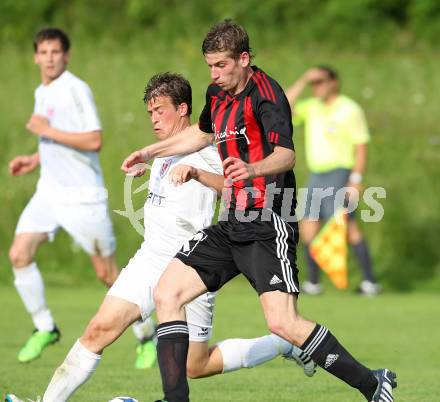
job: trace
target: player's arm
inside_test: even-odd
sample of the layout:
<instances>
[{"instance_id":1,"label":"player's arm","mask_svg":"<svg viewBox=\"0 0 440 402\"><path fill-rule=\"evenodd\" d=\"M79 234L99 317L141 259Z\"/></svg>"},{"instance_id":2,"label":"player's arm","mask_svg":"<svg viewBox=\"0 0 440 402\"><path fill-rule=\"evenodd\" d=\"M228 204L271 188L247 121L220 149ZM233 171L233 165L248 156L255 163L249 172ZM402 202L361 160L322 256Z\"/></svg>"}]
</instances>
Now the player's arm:
<instances>
[{"instance_id":1,"label":"player's arm","mask_svg":"<svg viewBox=\"0 0 440 402\"><path fill-rule=\"evenodd\" d=\"M281 146L275 146L273 152L265 158L257 162L249 164L238 158L229 157L224 160L223 165L225 177L232 179L234 181L251 179L255 177L274 175L291 170L294 166L296 161L295 151L292 149Z\"/></svg>"},{"instance_id":2,"label":"player's arm","mask_svg":"<svg viewBox=\"0 0 440 402\"><path fill-rule=\"evenodd\" d=\"M40 161L38 152L30 155L21 155L16 157L10 161L9 166L9 171L12 176L18 176L26 174L31 172L36 169L39 165Z\"/></svg>"},{"instance_id":3,"label":"player's arm","mask_svg":"<svg viewBox=\"0 0 440 402\"><path fill-rule=\"evenodd\" d=\"M203 185L207 187L212 188L216 191L218 196L221 196L224 185L224 176L219 174L214 173L198 168L188 165L181 164L174 167L170 173L169 178L170 182L176 185L180 185L187 182L192 179L197 181Z\"/></svg>"},{"instance_id":4,"label":"player's arm","mask_svg":"<svg viewBox=\"0 0 440 402\"><path fill-rule=\"evenodd\" d=\"M181 131L181 132L171 137L147 146L140 150L134 152L125 159L121 167L122 170L127 174L137 177L143 175L147 169L143 166L139 166L139 164L144 164L156 157L160 157L185 154L195 152L211 144L213 140L213 134L201 131L198 125L194 124Z\"/></svg>"},{"instance_id":5,"label":"player's arm","mask_svg":"<svg viewBox=\"0 0 440 402\"><path fill-rule=\"evenodd\" d=\"M48 120L43 115L33 114L25 127L32 133L39 136L44 137L82 151L99 151L102 146L102 134L100 130L97 130L85 132L68 132L51 127Z\"/></svg>"}]
</instances>

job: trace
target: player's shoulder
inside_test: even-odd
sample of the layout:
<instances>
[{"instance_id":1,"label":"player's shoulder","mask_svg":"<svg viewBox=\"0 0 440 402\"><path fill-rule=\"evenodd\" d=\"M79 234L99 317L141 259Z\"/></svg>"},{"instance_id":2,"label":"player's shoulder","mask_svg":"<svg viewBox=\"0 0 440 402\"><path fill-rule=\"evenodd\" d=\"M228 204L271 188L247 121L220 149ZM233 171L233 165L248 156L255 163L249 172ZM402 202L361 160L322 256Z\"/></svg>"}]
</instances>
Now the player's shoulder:
<instances>
[{"instance_id":1,"label":"player's shoulder","mask_svg":"<svg viewBox=\"0 0 440 402\"><path fill-rule=\"evenodd\" d=\"M361 106L353 99L345 95L341 94L338 98L338 102L340 103L340 106L344 108L347 112L351 112L358 113L360 112L363 113L363 110Z\"/></svg>"},{"instance_id":2,"label":"player's shoulder","mask_svg":"<svg viewBox=\"0 0 440 402\"><path fill-rule=\"evenodd\" d=\"M63 74L62 78L63 80L62 84L71 88L73 88L88 92L91 92L89 85L83 80L74 74L69 71L66 70Z\"/></svg>"},{"instance_id":3,"label":"player's shoulder","mask_svg":"<svg viewBox=\"0 0 440 402\"><path fill-rule=\"evenodd\" d=\"M268 100L275 103L282 99L284 102L285 98L284 91L278 82L272 77L261 69L256 66L253 66L254 73L251 78L253 82L253 93L255 97L264 100Z\"/></svg>"}]
</instances>

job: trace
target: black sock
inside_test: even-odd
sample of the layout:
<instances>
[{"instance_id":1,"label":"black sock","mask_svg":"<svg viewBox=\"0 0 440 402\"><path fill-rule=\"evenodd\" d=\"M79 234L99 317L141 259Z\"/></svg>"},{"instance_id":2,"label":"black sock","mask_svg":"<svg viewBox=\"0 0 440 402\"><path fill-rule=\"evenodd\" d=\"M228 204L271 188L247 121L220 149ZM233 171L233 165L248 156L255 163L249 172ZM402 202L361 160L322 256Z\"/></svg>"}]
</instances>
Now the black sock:
<instances>
[{"instance_id":1,"label":"black sock","mask_svg":"<svg viewBox=\"0 0 440 402\"><path fill-rule=\"evenodd\" d=\"M371 370L364 366L353 357L351 355L326 328L317 324L309 337L301 347L304 352L312 357L317 364L324 369L358 390L370 401L377 387L378 382Z\"/></svg>"},{"instance_id":2,"label":"black sock","mask_svg":"<svg viewBox=\"0 0 440 402\"><path fill-rule=\"evenodd\" d=\"M312 256L310 252L310 245L306 245L305 248L305 255L308 268L308 279L311 283L316 284L320 283L319 282L319 268L316 262Z\"/></svg>"},{"instance_id":3,"label":"black sock","mask_svg":"<svg viewBox=\"0 0 440 402\"><path fill-rule=\"evenodd\" d=\"M353 249L355 253L363 273L364 279L372 282L376 283L373 273L371 259L369 251L368 246L365 240L362 240L358 243L352 245Z\"/></svg>"},{"instance_id":4,"label":"black sock","mask_svg":"<svg viewBox=\"0 0 440 402\"><path fill-rule=\"evenodd\" d=\"M186 366L189 343L189 338L187 324L185 321L170 321L159 325L157 329L157 334L158 338L157 349L158 361L160 369L164 394L164 399L168 402L189 402L189 388L186 375Z\"/></svg>"}]
</instances>

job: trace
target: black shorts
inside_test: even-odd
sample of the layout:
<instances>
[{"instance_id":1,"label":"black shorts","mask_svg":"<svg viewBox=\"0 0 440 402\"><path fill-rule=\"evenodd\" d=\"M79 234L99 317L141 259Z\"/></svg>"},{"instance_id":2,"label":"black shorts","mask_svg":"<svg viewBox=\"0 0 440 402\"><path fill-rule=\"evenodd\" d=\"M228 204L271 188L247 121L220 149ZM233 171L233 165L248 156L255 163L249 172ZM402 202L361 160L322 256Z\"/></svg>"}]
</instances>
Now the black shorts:
<instances>
[{"instance_id":1,"label":"black shorts","mask_svg":"<svg viewBox=\"0 0 440 402\"><path fill-rule=\"evenodd\" d=\"M298 229L296 224L290 225L275 213L269 212L268 219L262 220L261 216L251 222L240 222L231 216L228 221L222 221L199 232L191 239L185 243L175 257L196 270L209 291L216 291L233 278L242 272L259 295L265 292L277 290L288 293L299 293L298 276L298 270L296 264L296 248L298 240Z\"/></svg>"}]
</instances>

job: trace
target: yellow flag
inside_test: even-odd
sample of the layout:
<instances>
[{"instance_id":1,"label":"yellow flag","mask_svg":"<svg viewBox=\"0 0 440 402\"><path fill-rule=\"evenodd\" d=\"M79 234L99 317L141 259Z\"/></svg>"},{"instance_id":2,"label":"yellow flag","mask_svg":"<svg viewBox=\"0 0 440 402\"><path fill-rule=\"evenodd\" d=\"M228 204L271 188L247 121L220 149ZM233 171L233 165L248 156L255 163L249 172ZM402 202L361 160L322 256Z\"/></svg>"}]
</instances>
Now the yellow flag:
<instances>
[{"instance_id":1,"label":"yellow flag","mask_svg":"<svg viewBox=\"0 0 440 402\"><path fill-rule=\"evenodd\" d=\"M347 214L345 208L340 208L335 213L325 224L310 245L310 251L311 255L322 270L327 273L330 279L338 289L346 289L348 284L347 273Z\"/></svg>"}]
</instances>

